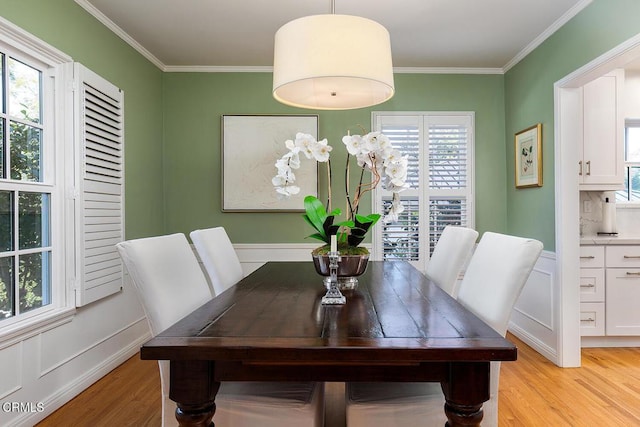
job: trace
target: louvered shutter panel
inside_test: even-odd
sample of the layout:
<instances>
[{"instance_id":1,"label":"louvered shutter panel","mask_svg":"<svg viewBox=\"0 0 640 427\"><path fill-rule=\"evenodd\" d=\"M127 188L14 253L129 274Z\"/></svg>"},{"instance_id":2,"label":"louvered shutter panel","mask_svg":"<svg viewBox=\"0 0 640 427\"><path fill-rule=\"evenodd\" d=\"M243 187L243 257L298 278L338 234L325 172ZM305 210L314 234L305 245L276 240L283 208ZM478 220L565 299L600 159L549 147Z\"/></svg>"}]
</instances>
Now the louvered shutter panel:
<instances>
[{"instance_id":1,"label":"louvered shutter panel","mask_svg":"<svg viewBox=\"0 0 640 427\"><path fill-rule=\"evenodd\" d=\"M389 260L420 261L420 205L418 196L420 188L420 134L421 126L415 117L395 117L382 124L380 130L390 139L391 145L403 155L408 157L408 169L406 182L410 185L410 189L404 191L400 195L405 210L399 216L398 221L382 225L382 259ZM392 194L381 189L382 199L382 211L386 213L390 208Z\"/></svg>"},{"instance_id":2,"label":"louvered shutter panel","mask_svg":"<svg viewBox=\"0 0 640 427\"><path fill-rule=\"evenodd\" d=\"M429 254L432 254L436 244L444 228L449 225L468 226L469 224L467 213L470 164L469 157L469 126L465 123L442 122L440 117L428 123L429 169Z\"/></svg>"},{"instance_id":3,"label":"louvered shutter panel","mask_svg":"<svg viewBox=\"0 0 640 427\"><path fill-rule=\"evenodd\" d=\"M405 209L398 217L398 221L391 223L382 225L382 230L383 260L419 261L420 257L420 231L419 214L420 208L418 198L403 198L402 203ZM385 198L383 201L384 212L388 211L391 203L391 199Z\"/></svg>"},{"instance_id":4,"label":"louvered shutter panel","mask_svg":"<svg viewBox=\"0 0 640 427\"><path fill-rule=\"evenodd\" d=\"M79 263L76 270L76 306L82 306L122 290L123 278L123 266L114 244L124 240L124 133L123 92L104 79L77 63L75 69L77 102L76 153L80 172L77 178L76 205L76 217L78 222L76 247Z\"/></svg>"}]
</instances>

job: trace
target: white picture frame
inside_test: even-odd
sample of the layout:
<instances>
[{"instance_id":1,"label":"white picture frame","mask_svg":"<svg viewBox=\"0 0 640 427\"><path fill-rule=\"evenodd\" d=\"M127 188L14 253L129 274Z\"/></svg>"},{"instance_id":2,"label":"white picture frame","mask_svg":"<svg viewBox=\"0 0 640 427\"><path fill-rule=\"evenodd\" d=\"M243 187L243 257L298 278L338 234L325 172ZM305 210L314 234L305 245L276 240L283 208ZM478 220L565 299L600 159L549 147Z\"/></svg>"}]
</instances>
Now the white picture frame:
<instances>
[{"instance_id":1,"label":"white picture frame","mask_svg":"<svg viewBox=\"0 0 640 427\"><path fill-rule=\"evenodd\" d=\"M262 212L267 211L290 212L304 212L303 197L282 198L278 196L272 183L272 179L276 174L275 162L287 152L285 141L289 139L294 140L297 132L309 133L317 140L318 130L318 115L222 115L222 212ZM296 171L296 185L300 187L300 194L318 196L318 167L315 161L301 162L301 168Z\"/></svg>"}]
</instances>

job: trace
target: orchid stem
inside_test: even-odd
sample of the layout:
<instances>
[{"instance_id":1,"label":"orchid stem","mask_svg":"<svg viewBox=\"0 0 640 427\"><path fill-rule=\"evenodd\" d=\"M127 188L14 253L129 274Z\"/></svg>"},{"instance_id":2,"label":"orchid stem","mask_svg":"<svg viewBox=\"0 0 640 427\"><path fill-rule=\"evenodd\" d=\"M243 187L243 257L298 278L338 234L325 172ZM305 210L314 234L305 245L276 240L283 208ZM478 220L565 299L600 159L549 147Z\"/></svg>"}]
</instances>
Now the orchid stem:
<instances>
[{"instance_id":1,"label":"orchid stem","mask_svg":"<svg viewBox=\"0 0 640 427\"><path fill-rule=\"evenodd\" d=\"M345 188L347 203L347 205L349 209L348 216L347 220L352 219L354 216L354 212L350 197L349 190L349 182L350 160L350 155L351 154L347 153L347 158L345 170Z\"/></svg>"},{"instance_id":2,"label":"orchid stem","mask_svg":"<svg viewBox=\"0 0 640 427\"><path fill-rule=\"evenodd\" d=\"M332 198L331 182L332 180L331 167L330 160L327 160L327 168L328 188L327 213L332 211L332 202L331 204Z\"/></svg>"}]
</instances>

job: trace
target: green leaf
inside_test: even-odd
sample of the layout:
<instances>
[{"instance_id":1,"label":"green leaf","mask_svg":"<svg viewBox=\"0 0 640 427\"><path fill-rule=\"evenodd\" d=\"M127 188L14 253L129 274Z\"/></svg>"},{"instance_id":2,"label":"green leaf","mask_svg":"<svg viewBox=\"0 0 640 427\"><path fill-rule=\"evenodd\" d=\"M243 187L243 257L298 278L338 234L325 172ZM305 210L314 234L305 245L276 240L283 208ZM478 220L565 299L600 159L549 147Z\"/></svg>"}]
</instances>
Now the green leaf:
<instances>
[{"instance_id":1,"label":"green leaf","mask_svg":"<svg viewBox=\"0 0 640 427\"><path fill-rule=\"evenodd\" d=\"M314 225L306 214L302 215L302 217L312 228L316 228L315 227Z\"/></svg>"},{"instance_id":2,"label":"green leaf","mask_svg":"<svg viewBox=\"0 0 640 427\"><path fill-rule=\"evenodd\" d=\"M373 213L366 216L362 215L356 215L356 225L361 224L359 225L369 224L369 227L374 225L381 218L381 214Z\"/></svg>"},{"instance_id":3,"label":"green leaf","mask_svg":"<svg viewBox=\"0 0 640 427\"><path fill-rule=\"evenodd\" d=\"M338 208L335 209L328 214L328 215L333 216L339 216L341 214L341 210Z\"/></svg>"},{"instance_id":4,"label":"green leaf","mask_svg":"<svg viewBox=\"0 0 640 427\"><path fill-rule=\"evenodd\" d=\"M348 244L351 246L358 246L364 239L368 231L381 217L381 215L373 213L366 216L362 215L356 215L355 220L355 224L351 229L351 233L348 239Z\"/></svg>"},{"instance_id":5,"label":"green leaf","mask_svg":"<svg viewBox=\"0 0 640 427\"><path fill-rule=\"evenodd\" d=\"M338 227L344 227L351 228L355 226L355 224L353 221L349 220L345 221L343 221L336 224Z\"/></svg>"},{"instance_id":6,"label":"green leaf","mask_svg":"<svg viewBox=\"0 0 640 427\"><path fill-rule=\"evenodd\" d=\"M339 225L335 225L333 224L335 217L332 215L328 215L323 225L323 228L325 236L329 237L327 243L330 243L330 236L338 233Z\"/></svg>"},{"instance_id":7,"label":"green leaf","mask_svg":"<svg viewBox=\"0 0 640 427\"><path fill-rule=\"evenodd\" d=\"M304 204L308 223L320 233L324 235L324 230L323 226L327 216L326 211L323 204L319 201L317 197L313 196L306 196L304 200Z\"/></svg>"},{"instance_id":8,"label":"green leaf","mask_svg":"<svg viewBox=\"0 0 640 427\"><path fill-rule=\"evenodd\" d=\"M319 233L315 233L306 237L309 238L313 238L322 241L326 243L326 240L324 236Z\"/></svg>"}]
</instances>

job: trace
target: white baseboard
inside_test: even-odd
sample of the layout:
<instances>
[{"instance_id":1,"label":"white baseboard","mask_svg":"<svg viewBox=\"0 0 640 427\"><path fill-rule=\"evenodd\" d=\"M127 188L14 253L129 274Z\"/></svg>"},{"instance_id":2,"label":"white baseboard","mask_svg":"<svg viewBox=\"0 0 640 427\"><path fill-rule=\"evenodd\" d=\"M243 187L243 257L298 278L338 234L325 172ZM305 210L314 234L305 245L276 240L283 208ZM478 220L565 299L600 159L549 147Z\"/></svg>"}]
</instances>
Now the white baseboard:
<instances>
[{"instance_id":1,"label":"white baseboard","mask_svg":"<svg viewBox=\"0 0 640 427\"><path fill-rule=\"evenodd\" d=\"M587 336L583 336L581 339L581 348L587 348L600 347L604 348L613 347L640 347L640 337L627 336L595 336L591 337Z\"/></svg>"},{"instance_id":2,"label":"white baseboard","mask_svg":"<svg viewBox=\"0 0 640 427\"><path fill-rule=\"evenodd\" d=\"M510 323L508 331L549 360L558 366L558 357L556 349L552 348L523 329L514 324Z\"/></svg>"},{"instance_id":3,"label":"white baseboard","mask_svg":"<svg viewBox=\"0 0 640 427\"><path fill-rule=\"evenodd\" d=\"M150 339L150 334L148 333L132 342L124 348L108 357L103 362L81 375L75 378L75 380L58 389L46 399L42 402L44 408L43 412L26 413L15 418L10 425L15 426L33 426L54 412L117 367L137 353L140 349L141 345Z\"/></svg>"}]
</instances>

